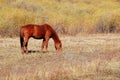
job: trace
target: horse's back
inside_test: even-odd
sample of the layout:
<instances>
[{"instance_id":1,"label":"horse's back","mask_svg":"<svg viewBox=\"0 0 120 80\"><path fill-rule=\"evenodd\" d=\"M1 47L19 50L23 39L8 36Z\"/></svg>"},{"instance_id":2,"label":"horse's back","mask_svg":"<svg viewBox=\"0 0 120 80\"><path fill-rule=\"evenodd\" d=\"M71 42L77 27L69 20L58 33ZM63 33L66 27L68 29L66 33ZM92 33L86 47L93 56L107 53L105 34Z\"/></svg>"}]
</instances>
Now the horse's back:
<instances>
[{"instance_id":1,"label":"horse's back","mask_svg":"<svg viewBox=\"0 0 120 80\"><path fill-rule=\"evenodd\" d=\"M34 25L30 24L26 25L25 25L21 27L20 32L21 35L32 35L34 31Z\"/></svg>"},{"instance_id":2,"label":"horse's back","mask_svg":"<svg viewBox=\"0 0 120 80\"><path fill-rule=\"evenodd\" d=\"M33 26L33 24L27 24L29 25L25 25L20 28L23 29L27 29L25 30L33 29L34 24Z\"/></svg>"},{"instance_id":3,"label":"horse's back","mask_svg":"<svg viewBox=\"0 0 120 80\"><path fill-rule=\"evenodd\" d=\"M48 24L39 25L33 24L30 24L22 26L20 31L22 35L25 34L23 35L28 35L30 38L31 36L35 38L40 38L45 36L46 32L49 32L49 36L50 36L55 33L55 32L52 27Z\"/></svg>"},{"instance_id":4,"label":"horse's back","mask_svg":"<svg viewBox=\"0 0 120 80\"><path fill-rule=\"evenodd\" d=\"M25 25L21 27L21 31L22 29L26 30L30 30L33 29L45 31L43 30L53 30L51 26L48 24L39 25L33 24L27 24L29 25Z\"/></svg>"}]
</instances>

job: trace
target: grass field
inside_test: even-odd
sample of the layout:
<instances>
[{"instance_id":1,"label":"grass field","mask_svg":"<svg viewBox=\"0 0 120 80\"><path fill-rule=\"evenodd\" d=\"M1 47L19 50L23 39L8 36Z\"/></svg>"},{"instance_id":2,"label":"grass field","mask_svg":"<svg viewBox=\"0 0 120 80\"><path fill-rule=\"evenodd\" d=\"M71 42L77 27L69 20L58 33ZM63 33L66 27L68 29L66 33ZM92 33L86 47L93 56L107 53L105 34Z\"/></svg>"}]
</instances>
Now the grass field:
<instances>
[{"instance_id":1,"label":"grass field","mask_svg":"<svg viewBox=\"0 0 120 80\"><path fill-rule=\"evenodd\" d=\"M120 0L0 0L0 80L120 80L120 23ZM19 30L21 26L28 24L43 24L45 23L50 24L55 30L59 34L61 34L60 39L62 40L63 48L63 52L59 53L55 52L54 43L51 39L49 42L49 49L48 47L49 52L40 52L41 41L30 38L28 47L29 51L29 54L22 55L21 52L19 38Z\"/></svg>"},{"instance_id":2,"label":"grass field","mask_svg":"<svg viewBox=\"0 0 120 80\"><path fill-rule=\"evenodd\" d=\"M21 54L20 47L19 39L18 37L14 38L0 38L0 80L120 80L120 35L118 34L101 34L83 35L79 34L75 36L62 36L60 37L62 41L63 45L63 53L57 53L54 48L54 44L52 40L50 40L48 48L49 52L40 53L39 51L42 40L36 40L31 38L29 42L29 50L31 50L31 53L24 55Z\"/></svg>"}]
</instances>

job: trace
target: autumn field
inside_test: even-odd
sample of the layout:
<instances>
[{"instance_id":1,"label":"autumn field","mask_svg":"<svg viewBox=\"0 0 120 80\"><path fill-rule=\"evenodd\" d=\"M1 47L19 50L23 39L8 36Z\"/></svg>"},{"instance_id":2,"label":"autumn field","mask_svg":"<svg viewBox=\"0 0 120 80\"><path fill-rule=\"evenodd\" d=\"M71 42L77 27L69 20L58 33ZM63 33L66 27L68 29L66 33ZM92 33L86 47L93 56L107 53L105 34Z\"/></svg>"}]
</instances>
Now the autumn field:
<instances>
[{"instance_id":1,"label":"autumn field","mask_svg":"<svg viewBox=\"0 0 120 80\"><path fill-rule=\"evenodd\" d=\"M29 54L22 55L21 52L20 46L19 37L11 38L0 38L0 80L120 80L120 35L118 34L93 34L89 35L83 34L79 34L75 36L68 36L64 35L60 36L63 46L63 51L62 53L58 53L55 51L54 44L52 40L52 38L49 42L49 46L48 48L49 52L40 52L40 46L42 41L40 40L36 40L31 38L28 45L29 50Z\"/></svg>"},{"instance_id":2,"label":"autumn field","mask_svg":"<svg viewBox=\"0 0 120 80\"><path fill-rule=\"evenodd\" d=\"M120 0L0 0L0 80L120 80ZM40 40L36 40L32 38L30 39L28 44L29 54L22 55L20 46L19 35L20 27L27 24L37 24L41 25L46 23L51 25L54 30L58 33L62 42L63 47L63 51L60 53L57 52L54 47L54 43L51 38L49 42L48 52L40 52L40 48L42 41Z\"/></svg>"}]
</instances>

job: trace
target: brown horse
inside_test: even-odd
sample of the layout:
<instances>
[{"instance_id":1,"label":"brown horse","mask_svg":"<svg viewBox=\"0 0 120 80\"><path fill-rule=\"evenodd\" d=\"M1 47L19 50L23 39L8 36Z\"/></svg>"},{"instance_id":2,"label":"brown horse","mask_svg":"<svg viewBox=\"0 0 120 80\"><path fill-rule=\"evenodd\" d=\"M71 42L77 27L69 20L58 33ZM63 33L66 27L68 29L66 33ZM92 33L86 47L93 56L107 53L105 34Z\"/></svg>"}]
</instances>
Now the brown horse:
<instances>
[{"instance_id":1,"label":"brown horse","mask_svg":"<svg viewBox=\"0 0 120 80\"><path fill-rule=\"evenodd\" d=\"M61 51L62 49L62 44L57 34L50 25L46 24L41 25L31 24L27 24L29 25L22 26L20 30L20 40L22 52L23 55L25 51L27 54L28 52L28 51L27 47L29 38L32 37L36 39L43 39L42 46L41 45L41 50L42 52L44 47L45 47L47 52L48 42L50 38L52 38L55 44L55 47L57 51Z\"/></svg>"}]
</instances>

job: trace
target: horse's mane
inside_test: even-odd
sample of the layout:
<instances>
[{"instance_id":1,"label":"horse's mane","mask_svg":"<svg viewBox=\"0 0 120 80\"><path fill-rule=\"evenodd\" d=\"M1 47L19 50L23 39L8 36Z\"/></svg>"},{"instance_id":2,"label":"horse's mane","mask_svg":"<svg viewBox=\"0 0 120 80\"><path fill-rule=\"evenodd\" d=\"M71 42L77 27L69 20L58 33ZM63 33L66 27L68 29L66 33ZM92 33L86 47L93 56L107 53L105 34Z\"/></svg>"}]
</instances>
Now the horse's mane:
<instances>
[{"instance_id":1,"label":"horse's mane","mask_svg":"<svg viewBox=\"0 0 120 80\"><path fill-rule=\"evenodd\" d=\"M58 42L59 44L60 40L57 33L56 32L50 25L46 24L43 25L46 26L48 28L52 31L52 36L50 37L54 39L53 40L57 43Z\"/></svg>"}]
</instances>

